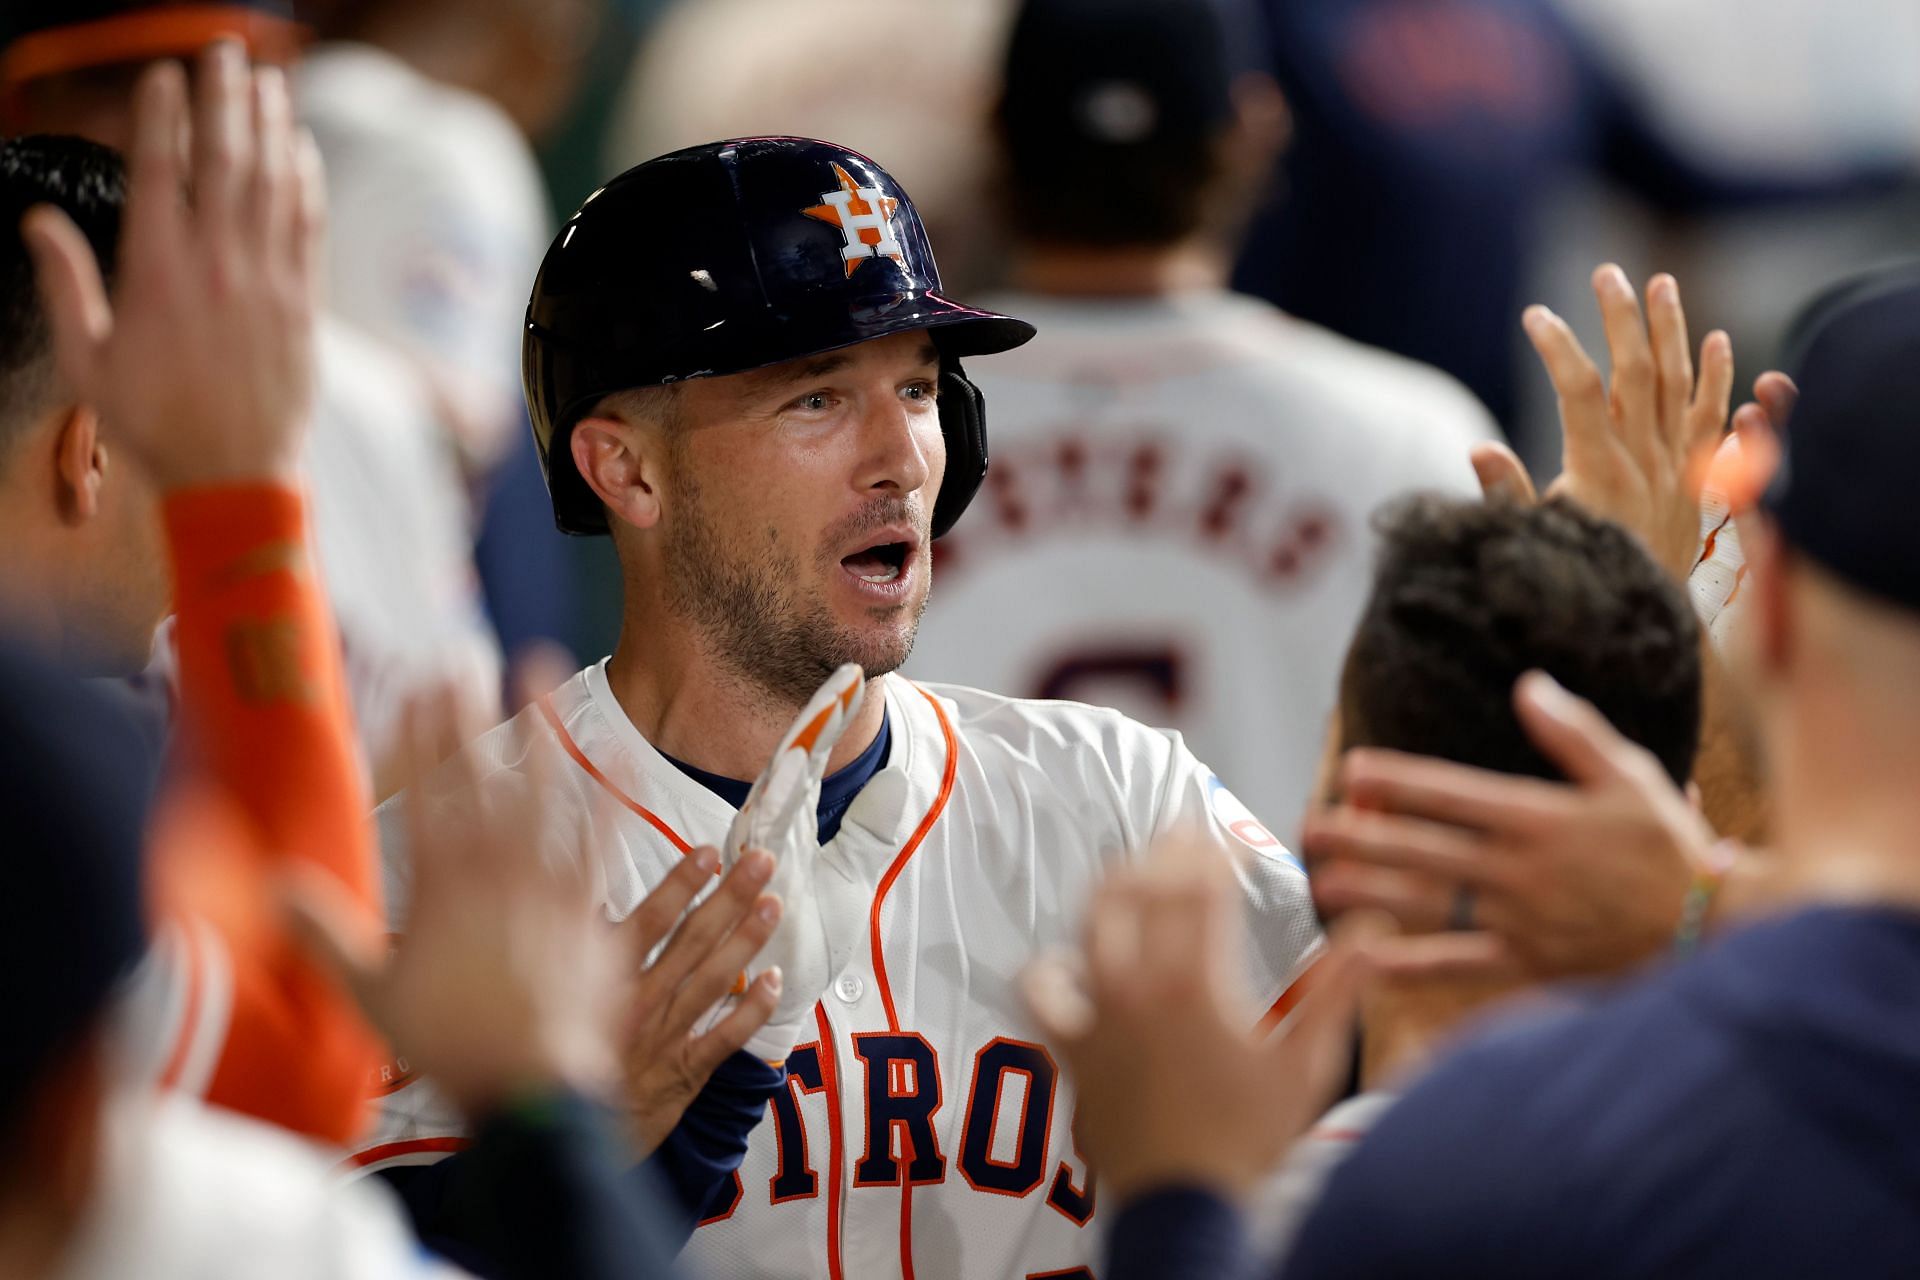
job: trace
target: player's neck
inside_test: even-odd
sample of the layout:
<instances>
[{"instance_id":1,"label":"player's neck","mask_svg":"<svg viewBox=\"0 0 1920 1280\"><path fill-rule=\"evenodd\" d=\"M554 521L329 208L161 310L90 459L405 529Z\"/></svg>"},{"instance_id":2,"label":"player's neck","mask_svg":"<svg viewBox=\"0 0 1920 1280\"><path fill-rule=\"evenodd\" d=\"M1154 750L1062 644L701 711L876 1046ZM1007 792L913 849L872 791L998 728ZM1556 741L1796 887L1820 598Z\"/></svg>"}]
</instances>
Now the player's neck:
<instances>
[{"instance_id":1,"label":"player's neck","mask_svg":"<svg viewBox=\"0 0 1920 1280\"><path fill-rule=\"evenodd\" d=\"M731 672L690 635L675 627L636 627L628 623L606 668L609 686L633 725L656 749L677 760L715 774L744 781L757 778L804 703L776 697ZM856 759L877 737L886 712L878 681L870 682L867 698L828 760L829 773Z\"/></svg>"},{"instance_id":2,"label":"player's neck","mask_svg":"<svg viewBox=\"0 0 1920 1280\"><path fill-rule=\"evenodd\" d=\"M1800 900L1877 903L1920 908L1920 799L1914 792L1912 762L1919 745L1910 726L1892 723L1892 715L1835 708L1832 716L1799 724L1793 738L1773 752L1777 823L1773 853L1780 865L1783 893Z\"/></svg>"},{"instance_id":3,"label":"player's neck","mask_svg":"<svg viewBox=\"0 0 1920 1280\"><path fill-rule=\"evenodd\" d=\"M21 527L21 521L0 518L0 540L8 547L8 554L0 559L0 614L10 632L52 654L59 654L64 634L61 616L66 560L56 552L57 541L40 535L40 530ZM7 508L14 511L27 510L24 503ZM0 493L0 504L8 500Z\"/></svg>"},{"instance_id":4,"label":"player's neck","mask_svg":"<svg viewBox=\"0 0 1920 1280\"><path fill-rule=\"evenodd\" d=\"M1148 298L1225 289L1231 268L1226 253L1205 239L1197 238L1170 246L1091 247L1029 244L1019 253L1011 282L1024 292L1063 297Z\"/></svg>"},{"instance_id":5,"label":"player's neck","mask_svg":"<svg viewBox=\"0 0 1920 1280\"><path fill-rule=\"evenodd\" d=\"M1505 979L1494 981L1433 981L1382 985L1368 994L1362 1008L1363 1033L1360 1084L1367 1092L1396 1089L1423 1072L1462 1031L1510 1002L1533 997Z\"/></svg>"}]
</instances>

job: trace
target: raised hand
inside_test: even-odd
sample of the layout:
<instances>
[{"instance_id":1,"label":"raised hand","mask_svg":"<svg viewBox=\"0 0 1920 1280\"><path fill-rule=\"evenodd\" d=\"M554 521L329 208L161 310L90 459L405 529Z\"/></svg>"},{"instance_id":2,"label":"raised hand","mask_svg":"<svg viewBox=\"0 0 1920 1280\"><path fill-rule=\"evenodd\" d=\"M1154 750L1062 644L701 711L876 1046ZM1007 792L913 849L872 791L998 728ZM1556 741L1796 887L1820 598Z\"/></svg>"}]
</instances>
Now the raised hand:
<instances>
[{"instance_id":1,"label":"raised hand","mask_svg":"<svg viewBox=\"0 0 1920 1280\"><path fill-rule=\"evenodd\" d=\"M313 399L315 298L324 205L319 157L310 137L295 129L284 75L272 67L250 73L239 45L222 41L200 59L191 113L183 67L157 63L139 82L116 286L111 301L86 239L63 213L49 206L30 210L22 224L49 319L57 369L75 397L100 412L106 437L140 462L163 488L293 476Z\"/></svg>"},{"instance_id":2,"label":"raised hand","mask_svg":"<svg viewBox=\"0 0 1920 1280\"><path fill-rule=\"evenodd\" d=\"M626 1002L620 1041L629 1132L640 1155L650 1153L668 1134L720 1064L755 1038L781 1001L784 977L778 964L758 964L756 975L718 1015L712 1013L766 946L782 916L781 900L765 892L774 868L771 856L759 850L743 855L696 908L687 909L720 869L719 851L705 847L691 851L642 902L621 928L629 933L629 954L641 962Z\"/></svg>"},{"instance_id":3,"label":"raised hand","mask_svg":"<svg viewBox=\"0 0 1920 1280\"><path fill-rule=\"evenodd\" d=\"M1562 494L1636 532L1660 562L1682 581L1694 565L1699 547L1700 499L1709 460L1727 425L1733 377L1732 347L1725 332L1710 333L1702 345L1696 378L1678 286L1670 275L1658 275L1648 284L1646 317L1631 284L1619 266L1607 265L1597 269L1592 280L1604 320L1611 362L1611 379L1602 376L1566 323L1544 306L1529 307L1522 321L1558 395L1564 442L1563 472L1548 489L1548 496ZM1512 483L1508 469L1490 456L1475 455L1483 485Z\"/></svg>"},{"instance_id":4,"label":"raised hand","mask_svg":"<svg viewBox=\"0 0 1920 1280\"><path fill-rule=\"evenodd\" d=\"M573 857L546 859L540 855L554 834L550 787L538 771L517 787L480 786L472 756L461 752L445 765L471 809L429 811L420 786L409 791L406 814L414 880L406 919L393 942L322 874L308 874L289 889L296 929L339 973L371 1021L407 1060L470 1116L481 1115L520 1090L561 1084L612 1100L622 1075L617 1036L632 964L628 946L601 912L596 862L583 847ZM408 730L420 774L432 769L459 701L450 695L408 715Z\"/></svg>"},{"instance_id":5,"label":"raised hand","mask_svg":"<svg viewBox=\"0 0 1920 1280\"><path fill-rule=\"evenodd\" d=\"M1175 843L1156 849L1145 865L1116 872L1097 892L1088 912L1080 954L1042 956L1022 978L1029 1011L1074 1075L1077 1093L1075 1133L1106 1190L1125 1200L1160 1187L1201 1186L1230 1196L1247 1190L1273 1167L1332 1099L1349 1060L1356 1009L1366 967L1361 934L1342 932L1314 966L1312 985L1288 1022L1269 1036L1255 1030L1259 1014L1242 985L1241 917L1230 868L1212 852Z\"/></svg>"},{"instance_id":6,"label":"raised hand","mask_svg":"<svg viewBox=\"0 0 1920 1280\"><path fill-rule=\"evenodd\" d=\"M1536 671L1517 684L1514 708L1529 737L1569 778L1571 786L1386 751L1355 749L1342 765L1343 804L1308 818L1302 836L1317 905L1329 916L1357 909L1385 911L1411 934L1436 935L1448 930L1458 888L1472 890L1474 933L1397 940L1393 947L1414 968L1427 961L1485 975L1528 980L1616 972L1668 951L1696 870L1706 861L1714 836L1649 752L1620 736L1595 708Z\"/></svg>"},{"instance_id":7,"label":"raised hand","mask_svg":"<svg viewBox=\"0 0 1920 1280\"><path fill-rule=\"evenodd\" d=\"M731 825L722 850L725 864L738 867L751 849L773 855L771 890L783 900L786 915L756 964L758 969L777 966L784 974L786 984L777 1009L747 1048L770 1061L782 1061L801 1035L812 1007L853 954L876 886L832 846L822 849L817 838L817 806L827 762L842 733L859 711L866 680L860 666L847 663L830 676L796 718Z\"/></svg>"}]
</instances>

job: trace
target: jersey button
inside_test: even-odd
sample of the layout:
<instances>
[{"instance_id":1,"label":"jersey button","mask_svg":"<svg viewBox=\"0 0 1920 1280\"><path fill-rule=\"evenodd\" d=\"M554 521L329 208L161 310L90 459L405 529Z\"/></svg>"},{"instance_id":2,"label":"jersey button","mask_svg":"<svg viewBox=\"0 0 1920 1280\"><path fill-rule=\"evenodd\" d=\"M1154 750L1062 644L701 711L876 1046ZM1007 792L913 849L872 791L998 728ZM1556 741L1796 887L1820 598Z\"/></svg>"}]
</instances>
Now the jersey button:
<instances>
[{"instance_id":1,"label":"jersey button","mask_svg":"<svg viewBox=\"0 0 1920 1280\"><path fill-rule=\"evenodd\" d=\"M844 1003L853 1004L859 1001L864 991L864 983L857 974L848 973L841 976L835 984L835 992Z\"/></svg>"}]
</instances>

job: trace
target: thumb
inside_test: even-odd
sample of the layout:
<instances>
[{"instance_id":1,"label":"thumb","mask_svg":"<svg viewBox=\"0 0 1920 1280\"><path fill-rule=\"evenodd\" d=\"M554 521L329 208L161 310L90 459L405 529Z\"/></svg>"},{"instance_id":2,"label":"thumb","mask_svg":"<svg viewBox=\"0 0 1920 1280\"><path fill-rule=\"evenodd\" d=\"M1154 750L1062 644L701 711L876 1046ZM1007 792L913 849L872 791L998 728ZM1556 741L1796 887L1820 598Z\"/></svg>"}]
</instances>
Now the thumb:
<instances>
[{"instance_id":1,"label":"thumb","mask_svg":"<svg viewBox=\"0 0 1920 1280\"><path fill-rule=\"evenodd\" d=\"M1576 784L1597 784L1625 775L1631 756L1638 748L1621 736L1592 704L1570 693L1548 674L1538 670L1526 672L1515 685L1514 696L1516 714L1529 739Z\"/></svg>"},{"instance_id":2,"label":"thumb","mask_svg":"<svg viewBox=\"0 0 1920 1280\"><path fill-rule=\"evenodd\" d=\"M312 866L297 866L289 869L280 882L281 908L288 931L309 956L341 982L370 1023L391 1040L392 1033L385 1005L385 979L389 963L385 935L364 909L331 874Z\"/></svg>"},{"instance_id":3,"label":"thumb","mask_svg":"<svg viewBox=\"0 0 1920 1280\"><path fill-rule=\"evenodd\" d=\"M98 264L88 241L62 209L43 205L29 210L20 224L20 235L32 258L38 287L47 315L57 369L77 395L92 396L100 348L112 330L112 314Z\"/></svg>"},{"instance_id":4,"label":"thumb","mask_svg":"<svg viewBox=\"0 0 1920 1280\"><path fill-rule=\"evenodd\" d=\"M1525 506L1534 505L1538 500L1533 482L1524 465L1512 449L1503 443L1488 441L1475 445L1469 456L1484 498L1490 501L1506 501Z\"/></svg>"}]
</instances>

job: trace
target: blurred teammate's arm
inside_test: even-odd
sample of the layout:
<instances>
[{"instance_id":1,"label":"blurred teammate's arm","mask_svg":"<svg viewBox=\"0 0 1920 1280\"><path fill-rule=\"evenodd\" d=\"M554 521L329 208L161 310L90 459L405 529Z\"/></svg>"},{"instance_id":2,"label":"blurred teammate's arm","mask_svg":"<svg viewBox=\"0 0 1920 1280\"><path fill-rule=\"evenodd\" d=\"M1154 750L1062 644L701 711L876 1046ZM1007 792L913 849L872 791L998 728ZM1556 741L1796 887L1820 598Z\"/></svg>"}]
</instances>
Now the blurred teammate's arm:
<instances>
[{"instance_id":1,"label":"blurred teammate's arm","mask_svg":"<svg viewBox=\"0 0 1920 1280\"><path fill-rule=\"evenodd\" d=\"M183 926L189 961L178 1042L169 1047L166 1073L222 1103L336 1142L351 1135L378 1048L348 998L281 929L275 886L290 864L309 864L332 878L370 918L378 918L372 835L346 717L340 661L327 608L310 566L296 470L313 398L314 279L322 214L317 156L294 132L285 80L275 69L250 75L238 45L222 44L202 56L190 109L184 69L161 63L140 81L117 287L110 302L87 242L58 210L33 210L22 225L42 288L60 374L110 427L104 438L158 488L175 582L182 689L181 749L188 793L158 830L152 877L161 909Z\"/></svg>"}]
</instances>

